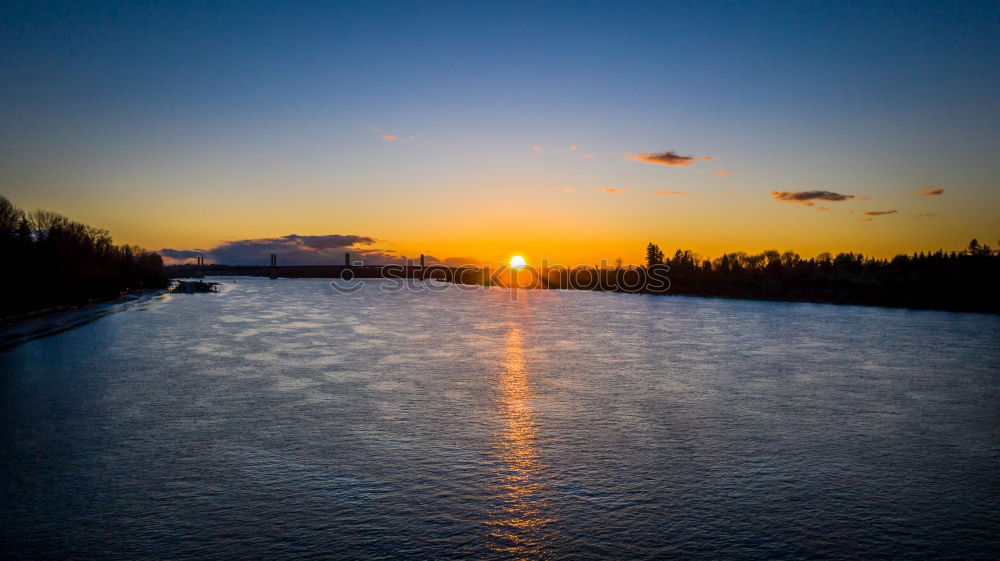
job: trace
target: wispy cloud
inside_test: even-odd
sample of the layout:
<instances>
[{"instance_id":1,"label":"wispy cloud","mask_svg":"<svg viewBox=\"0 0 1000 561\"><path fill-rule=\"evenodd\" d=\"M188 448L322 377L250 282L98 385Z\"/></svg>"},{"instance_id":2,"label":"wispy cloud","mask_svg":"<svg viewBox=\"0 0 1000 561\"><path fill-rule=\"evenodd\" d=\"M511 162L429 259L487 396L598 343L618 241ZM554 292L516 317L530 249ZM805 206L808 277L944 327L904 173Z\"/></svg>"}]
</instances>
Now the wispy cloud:
<instances>
[{"instance_id":1,"label":"wispy cloud","mask_svg":"<svg viewBox=\"0 0 1000 561\"><path fill-rule=\"evenodd\" d=\"M655 191L654 195L669 196L686 196L689 194L686 192L673 191L665 190Z\"/></svg>"},{"instance_id":2,"label":"wispy cloud","mask_svg":"<svg viewBox=\"0 0 1000 561\"><path fill-rule=\"evenodd\" d=\"M687 167L697 161L712 161L714 158L707 156L698 158L691 156L686 156L680 155L673 151L666 151L657 153L641 153L635 154L627 153L623 155L627 159L644 163L674 167Z\"/></svg>"},{"instance_id":3,"label":"wispy cloud","mask_svg":"<svg viewBox=\"0 0 1000 561\"><path fill-rule=\"evenodd\" d=\"M863 215L868 217L862 220L866 222L871 221L878 217L888 215L894 214L898 213L898 210L887 210L883 211L864 211Z\"/></svg>"},{"instance_id":4,"label":"wispy cloud","mask_svg":"<svg viewBox=\"0 0 1000 561\"><path fill-rule=\"evenodd\" d=\"M538 145L531 146L532 151L540 152L544 151L549 153L564 154L578 150L578 145L572 144L565 149L559 148L548 148ZM582 158L591 159L596 159L596 156L590 153L581 153L579 154Z\"/></svg>"},{"instance_id":5,"label":"wispy cloud","mask_svg":"<svg viewBox=\"0 0 1000 561\"><path fill-rule=\"evenodd\" d=\"M575 192L575 189L573 188L564 188L563 187L562 192L569 193Z\"/></svg>"},{"instance_id":6,"label":"wispy cloud","mask_svg":"<svg viewBox=\"0 0 1000 561\"><path fill-rule=\"evenodd\" d=\"M714 174L722 176L731 176L733 172L726 170L720 169L714 170Z\"/></svg>"},{"instance_id":7,"label":"wispy cloud","mask_svg":"<svg viewBox=\"0 0 1000 561\"><path fill-rule=\"evenodd\" d=\"M604 188L599 191L606 194L622 194L631 192L632 191L629 189Z\"/></svg>"},{"instance_id":8,"label":"wispy cloud","mask_svg":"<svg viewBox=\"0 0 1000 561\"><path fill-rule=\"evenodd\" d=\"M405 143L413 142L416 138L412 136L403 137L397 134L391 134L378 127L372 127L371 130L378 135L381 140L392 143L392 142Z\"/></svg>"},{"instance_id":9,"label":"wispy cloud","mask_svg":"<svg viewBox=\"0 0 1000 561\"><path fill-rule=\"evenodd\" d=\"M807 206L814 206L815 201L840 202L849 200L855 198L855 195L842 194L834 192L822 190L813 190L809 191L771 191L771 194L775 200L785 202L800 204Z\"/></svg>"},{"instance_id":10,"label":"wispy cloud","mask_svg":"<svg viewBox=\"0 0 1000 561\"><path fill-rule=\"evenodd\" d=\"M938 213L922 213L920 214L913 215L916 217L927 218L932 218L938 216Z\"/></svg>"},{"instance_id":11,"label":"wispy cloud","mask_svg":"<svg viewBox=\"0 0 1000 561\"><path fill-rule=\"evenodd\" d=\"M922 198L937 196L942 196L945 190L944 188L932 185L923 187L911 193Z\"/></svg>"}]
</instances>

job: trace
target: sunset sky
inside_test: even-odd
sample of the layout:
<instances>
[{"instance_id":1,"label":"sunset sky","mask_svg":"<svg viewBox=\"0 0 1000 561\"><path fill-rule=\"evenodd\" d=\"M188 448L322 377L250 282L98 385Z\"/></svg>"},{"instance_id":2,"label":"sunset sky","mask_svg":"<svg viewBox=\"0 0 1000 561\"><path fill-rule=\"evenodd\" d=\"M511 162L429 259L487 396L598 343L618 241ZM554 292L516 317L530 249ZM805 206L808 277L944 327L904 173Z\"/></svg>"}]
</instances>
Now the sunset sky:
<instances>
[{"instance_id":1,"label":"sunset sky","mask_svg":"<svg viewBox=\"0 0 1000 561\"><path fill-rule=\"evenodd\" d=\"M804 255L851 250L876 255L962 247L973 237L997 245L1000 226L1000 2L729 3L322 3L282 2L56 3L7 1L0 8L0 192L25 209L46 208L111 231L116 239L184 258L189 250L205 250L211 261L254 261L259 251L277 251L285 263L327 258L348 248L378 258L401 255L500 261L514 254L571 265L618 258L638 264L648 241L717 258L723 251L794 250Z\"/></svg>"}]
</instances>

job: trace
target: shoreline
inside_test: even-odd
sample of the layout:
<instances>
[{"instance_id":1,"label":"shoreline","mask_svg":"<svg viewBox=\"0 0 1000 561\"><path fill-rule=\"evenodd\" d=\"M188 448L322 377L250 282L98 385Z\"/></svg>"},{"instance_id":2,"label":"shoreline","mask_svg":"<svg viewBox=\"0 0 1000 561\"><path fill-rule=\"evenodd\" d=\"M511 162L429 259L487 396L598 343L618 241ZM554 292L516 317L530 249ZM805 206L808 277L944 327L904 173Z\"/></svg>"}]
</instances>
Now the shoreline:
<instances>
[{"instance_id":1,"label":"shoreline","mask_svg":"<svg viewBox=\"0 0 1000 561\"><path fill-rule=\"evenodd\" d=\"M167 292L167 288L145 288L141 289L128 289L113 297L92 299L80 304L69 304L40 309L13 315L0 317L0 328L7 327L12 324L19 323L59 313L82 309L88 306L106 304L123 303L136 297L137 298L149 293L162 292Z\"/></svg>"},{"instance_id":2,"label":"shoreline","mask_svg":"<svg viewBox=\"0 0 1000 561\"><path fill-rule=\"evenodd\" d=\"M5 318L0 324L0 353L28 342L61 333L90 323L111 314L126 310L133 305L146 301L166 293L166 289L140 289L127 291L114 298L95 300L76 306L65 306L40 310L23 315L16 319Z\"/></svg>"}]
</instances>

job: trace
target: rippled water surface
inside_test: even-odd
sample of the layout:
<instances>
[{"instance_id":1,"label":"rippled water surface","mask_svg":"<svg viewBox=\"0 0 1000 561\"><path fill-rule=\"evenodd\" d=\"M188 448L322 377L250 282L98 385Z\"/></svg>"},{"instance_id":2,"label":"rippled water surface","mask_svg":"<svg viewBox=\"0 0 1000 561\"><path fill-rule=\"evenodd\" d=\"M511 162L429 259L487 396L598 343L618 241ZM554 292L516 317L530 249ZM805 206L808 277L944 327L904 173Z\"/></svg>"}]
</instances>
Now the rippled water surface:
<instances>
[{"instance_id":1,"label":"rippled water surface","mask_svg":"<svg viewBox=\"0 0 1000 561\"><path fill-rule=\"evenodd\" d=\"M352 294L335 294L324 280L240 279L226 279L223 293L155 298L56 335L27 342L0 354L0 557L32 559L276 559L280 558L461 559L745 559L996 558L1000 549L1000 317L983 315L565 291L522 291L514 303L505 291L382 292L375 282Z\"/></svg>"}]
</instances>

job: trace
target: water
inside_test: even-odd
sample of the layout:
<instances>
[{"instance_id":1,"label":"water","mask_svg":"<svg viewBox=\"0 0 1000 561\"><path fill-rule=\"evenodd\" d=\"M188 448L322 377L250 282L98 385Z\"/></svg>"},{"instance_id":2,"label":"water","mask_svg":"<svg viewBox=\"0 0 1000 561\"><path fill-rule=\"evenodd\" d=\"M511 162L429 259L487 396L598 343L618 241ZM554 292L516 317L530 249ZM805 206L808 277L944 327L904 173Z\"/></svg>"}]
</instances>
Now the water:
<instances>
[{"instance_id":1,"label":"water","mask_svg":"<svg viewBox=\"0 0 1000 561\"><path fill-rule=\"evenodd\" d=\"M514 303L503 290L382 293L373 282L353 294L334 294L323 280L239 279L227 279L222 293L157 298L0 354L0 557L34 559L192 559L363 558L376 559L743 559L996 558L1000 549L1000 317L985 315L564 291L522 291Z\"/></svg>"}]
</instances>

